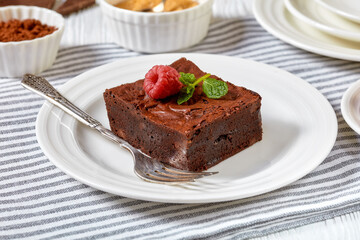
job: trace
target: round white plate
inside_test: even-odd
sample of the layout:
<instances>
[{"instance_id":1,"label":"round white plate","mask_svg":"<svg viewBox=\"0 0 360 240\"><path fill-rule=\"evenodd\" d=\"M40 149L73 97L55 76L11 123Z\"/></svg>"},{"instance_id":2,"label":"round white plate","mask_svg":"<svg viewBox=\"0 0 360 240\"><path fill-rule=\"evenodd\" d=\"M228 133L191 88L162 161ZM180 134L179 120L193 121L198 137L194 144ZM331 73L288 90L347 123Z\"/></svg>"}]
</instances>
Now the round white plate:
<instances>
[{"instance_id":1,"label":"round white plate","mask_svg":"<svg viewBox=\"0 0 360 240\"><path fill-rule=\"evenodd\" d=\"M102 137L97 132L82 125L61 110L48 103L44 104L39 113L36 125L37 138L43 151L54 164L66 173L79 181L98 189L127 197L152 201L179 203L200 203L233 200L253 196L279 188L300 178L316 168L328 155L335 141L337 133L337 119L329 102L314 88L308 83L285 71L257 62L232 57L202 54L162 54L124 59L94 69L78 76L66 83L60 90L65 96L108 127L108 123L105 106L102 95L105 89L141 79L154 64L169 64L181 57L185 57L192 61L205 71L219 76L237 85L244 86L259 93L262 97L263 140L212 168L211 171L219 171L219 174L201 179L196 182L174 186L150 183L141 180L134 174L131 154Z\"/></svg>"},{"instance_id":2,"label":"round white plate","mask_svg":"<svg viewBox=\"0 0 360 240\"><path fill-rule=\"evenodd\" d=\"M258 22L269 32L283 41L302 49L315 53L326 56L342 59L356 61L360 61L360 43L338 38L325 33L301 21L288 12L286 8L283 0L254 0L253 5L253 12Z\"/></svg>"},{"instance_id":3,"label":"round white plate","mask_svg":"<svg viewBox=\"0 0 360 240\"><path fill-rule=\"evenodd\" d=\"M326 8L335 13L350 20L360 23L360 1L358 0L314 0L316 1Z\"/></svg>"},{"instance_id":4,"label":"round white plate","mask_svg":"<svg viewBox=\"0 0 360 240\"><path fill-rule=\"evenodd\" d=\"M321 6L313 0L284 0L287 8L292 14L301 20L318 29L332 35L349 40L356 41L360 41L360 24L355 23L347 20L329 11Z\"/></svg>"},{"instance_id":5,"label":"round white plate","mask_svg":"<svg viewBox=\"0 0 360 240\"><path fill-rule=\"evenodd\" d=\"M360 134L360 80L358 80L358 81L352 84L343 95L341 103L341 111L343 116L345 120L348 124L356 133Z\"/></svg>"}]
</instances>

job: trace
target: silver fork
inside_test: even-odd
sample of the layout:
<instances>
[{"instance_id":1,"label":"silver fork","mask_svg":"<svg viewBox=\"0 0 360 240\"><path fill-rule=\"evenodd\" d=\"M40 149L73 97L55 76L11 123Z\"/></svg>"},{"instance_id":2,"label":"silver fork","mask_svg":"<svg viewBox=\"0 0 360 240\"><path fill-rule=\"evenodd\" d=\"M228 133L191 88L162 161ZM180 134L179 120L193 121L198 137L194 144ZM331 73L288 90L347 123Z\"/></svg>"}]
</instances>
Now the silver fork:
<instances>
[{"instance_id":1,"label":"silver fork","mask_svg":"<svg viewBox=\"0 0 360 240\"><path fill-rule=\"evenodd\" d=\"M218 173L216 172L194 172L177 169L163 164L155 159L152 158L138 150L106 128L98 121L77 107L63 96L44 78L30 74L25 74L21 83L24 87L34 92L43 97L72 116L79 121L88 126L100 132L102 136L107 138L118 144L131 152L134 160L134 170L137 176L146 181L158 183L175 183L192 182L196 179L200 178L204 176L208 176Z\"/></svg>"}]
</instances>

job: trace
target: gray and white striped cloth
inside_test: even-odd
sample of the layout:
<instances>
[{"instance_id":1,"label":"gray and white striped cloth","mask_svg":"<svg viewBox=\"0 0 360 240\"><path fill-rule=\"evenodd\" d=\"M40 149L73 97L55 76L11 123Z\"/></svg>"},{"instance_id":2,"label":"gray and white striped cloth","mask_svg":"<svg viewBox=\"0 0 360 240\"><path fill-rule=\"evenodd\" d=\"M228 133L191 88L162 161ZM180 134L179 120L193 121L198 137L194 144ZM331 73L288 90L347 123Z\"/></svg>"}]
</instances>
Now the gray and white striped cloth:
<instances>
[{"instance_id":1,"label":"gray and white striped cloth","mask_svg":"<svg viewBox=\"0 0 360 240\"><path fill-rule=\"evenodd\" d=\"M286 70L302 78L310 83L326 96L335 110L338 119L339 129L337 140L330 154L320 166L300 180L278 190L255 197L230 202L203 204L172 204L148 202L117 196L91 188L67 176L52 164L41 151L35 135L35 122L37 114L44 101L20 86L19 79L0 78L0 239L197 239L211 238L240 239L259 236L315 222L360 210L360 137L345 123L340 110L340 103L342 95L349 85L360 78L360 63L333 59L309 53L293 47L277 39L265 31L252 17L240 19L218 19L212 23L208 36L203 42L185 52L211 53L251 59L269 64ZM122 58L136 57L140 54L125 50L116 45L109 43L61 48L54 66L42 74L57 88L70 79L94 67Z\"/></svg>"}]
</instances>

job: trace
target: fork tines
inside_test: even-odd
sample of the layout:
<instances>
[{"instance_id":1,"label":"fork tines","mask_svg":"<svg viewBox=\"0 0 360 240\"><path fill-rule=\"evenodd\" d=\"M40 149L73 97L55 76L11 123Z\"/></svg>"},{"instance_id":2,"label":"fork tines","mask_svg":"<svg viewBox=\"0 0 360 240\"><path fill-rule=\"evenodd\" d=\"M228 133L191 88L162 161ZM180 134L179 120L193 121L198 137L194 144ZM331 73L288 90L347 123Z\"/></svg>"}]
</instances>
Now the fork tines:
<instances>
[{"instance_id":1,"label":"fork tines","mask_svg":"<svg viewBox=\"0 0 360 240\"><path fill-rule=\"evenodd\" d=\"M201 178L205 176L209 176L219 173L217 172L193 172L174 168L167 165L168 166L163 166L152 172L146 172L145 175L147 176L141 176L141 174L137 173L141 177L145 180L154 182L165 183L178 183L193 182L197 179Z\"/></svg>"}]
</instances>

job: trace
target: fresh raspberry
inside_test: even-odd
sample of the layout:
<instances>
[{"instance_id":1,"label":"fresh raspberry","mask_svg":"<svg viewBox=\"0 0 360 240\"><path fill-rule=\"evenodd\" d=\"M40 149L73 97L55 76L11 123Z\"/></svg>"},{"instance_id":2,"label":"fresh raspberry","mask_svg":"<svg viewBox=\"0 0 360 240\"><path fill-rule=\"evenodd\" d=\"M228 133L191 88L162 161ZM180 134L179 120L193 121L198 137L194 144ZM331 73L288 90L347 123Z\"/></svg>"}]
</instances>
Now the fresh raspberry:
<instances>
[{"instance_id":1,"label":"fresh raspberry","mask_svg":"<svg viewBox=\"0 0 360 240\"><path fill-rule=\"evenodd\" d=\"M161 65L156 65L151 68L145 76L143 87L145 91L151 98L156 99L162 99L175 94L178 93L183 86L183 84L179 81L180 75L175 69L169 66Z\"/></svg>"}]
</instances>

